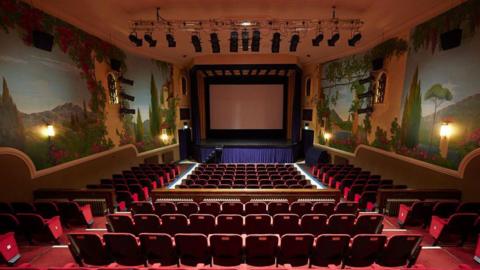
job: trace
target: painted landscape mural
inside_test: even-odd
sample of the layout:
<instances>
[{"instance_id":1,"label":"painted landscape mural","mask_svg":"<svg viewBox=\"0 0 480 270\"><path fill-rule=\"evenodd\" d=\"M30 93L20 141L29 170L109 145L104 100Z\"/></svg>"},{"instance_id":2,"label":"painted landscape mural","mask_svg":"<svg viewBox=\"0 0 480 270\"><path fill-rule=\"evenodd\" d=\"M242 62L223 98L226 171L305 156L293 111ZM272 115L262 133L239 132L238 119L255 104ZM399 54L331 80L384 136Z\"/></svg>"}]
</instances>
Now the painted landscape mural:
<instances>
[{"instance_id":1,"label":"painted landscape mural","mask_svg":"<svg viewBox=\"0 0 480 270\"><path fill-rule=\"evenodd\" d=\"M480 24L480 2L470 0L412 29L409 45L399 39L387 41L362 55L348 57L325 64L322 71L322 91L324 96L318 101L319 122L326 120L325 130L333 134L330 146L347 151L353 152L359 144L369 145L411 157L447 168L457 169L461 161L466 155L480 146L480 93L478 71L480 67L480 36L477 31ZM395 118L380 122L390 122L389 126L371 126L368 114L357 116L354 110L362 105L353 93L363 93L368 84L358 87L358 79L369 74L369 63L376 51L383 51L385 59L408 52L401 110ZM442 50L440 44L440 34L455 29L462 29L462 41L460 46L447 50ZM365 139L372 131L374 140ZM377 114L376 117L391 117Z\"/></svg>"},{"instance_id":2,"label":"painted landscape mural","mask_svg":"<svg viewBox=\"0 0 480 270\"><path fill-rule=\"evenodd\" d=\"M124 126L116 132L122 137L122 144L135 143L140 150L146 150L172 143L172 139L160 140L158 135L164 129L171 134L175 127L175 100L171 83L171 65L166 63L124 54L123 51L60 20L46 14L20 1L7 0L0 2L0 75L2 82L0 92L0 147L13 147L26 153L33 161L37 169L43 169L116 147L107 133L105 108L107 104L106 90L101 82L107 78L97 78L95 74L95 63L103 63L108 65L111 58L119 60L122 66L135 81L134 87L127 90L138 99L129 106L139 109L136 115L123 117ZM40 30L53 34L54 44L51 52L38 49L32 46L33 39L32 30ZM55 128L48 131L48 126ZM126 66L126 60L131 67ZM151 119L157 119L152 124Z\"/></svg>"}]
</instances>

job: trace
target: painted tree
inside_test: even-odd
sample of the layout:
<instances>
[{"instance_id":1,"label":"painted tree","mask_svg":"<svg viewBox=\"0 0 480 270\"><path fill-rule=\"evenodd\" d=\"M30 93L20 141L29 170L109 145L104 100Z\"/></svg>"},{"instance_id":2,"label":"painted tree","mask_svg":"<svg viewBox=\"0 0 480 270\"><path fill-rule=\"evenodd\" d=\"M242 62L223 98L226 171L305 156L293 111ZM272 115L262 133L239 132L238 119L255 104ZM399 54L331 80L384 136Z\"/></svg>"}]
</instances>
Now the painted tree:
<instances>
[{"instance_id":1,"label":"painted tree","mask_svg":"<svg viewBox=\"0 0 480 270\"><path fill-rule=\"evenodd\" d=\"M419 132L421 117L422 108L421 107L421 95L420 82L418 78L418 66L417 66L411 83L408 95L405 102L402 120L402 124L401 141L402 145L408 148L413 148L418 145L419 137Z\"/></svg>"},{"instance_id":2,"label":"painted tree","mask_svg":"<svg viewBox=\"0 0 480 270\"><path fill-rule=\"evenodd\" d=\"M137 110L137 117L135 127L135 141L138 142L142 142L144 139L144 132L143 121L141 115L139 107Z\"/></svg>"},{"instance_id":3,"label":"painted tree","mask_svg":"<svg viewBox=\"0 0 480 270\"><path fill-rule=\"evenodd\" d=\"M151 85L150 89L151 95L150 116L150 132L153 139L157 138L160 133L160 120L161 122L160 113L160 108L159 101L158 92L153 74L151 74Z\"/></svg>"},{"instance_id":4,"label":"painted tree","mask_svg":"<svg viewBox=\"0 0 480 270\"><path fill-rule=\"evenodd\" d=\"M431 131L430 132L430 136L429 145L431 146L432 145L435 123L436 125L437 110L440 105L446 101L449 101L453 99L453 96L449 89L448 89L444 87L440 84L435 84L430 87L430 88L424 95L424 100L428 101L429 100L433 102L434 104L434 111Z\"/></svg>"},{"instance_id":5,"label":"painted tree","mask_svg":"<svg viewBox=\"0 0 480 270\"><path fill-rule=\"evenodd\" d=\"M25 138L23 122L20 113L17 108L10 93L6 80L3 77L3 89L0 101L0 146L4 146L13 147L18 149L23 150L25 145Z\"/></svg>"}]
</instances>

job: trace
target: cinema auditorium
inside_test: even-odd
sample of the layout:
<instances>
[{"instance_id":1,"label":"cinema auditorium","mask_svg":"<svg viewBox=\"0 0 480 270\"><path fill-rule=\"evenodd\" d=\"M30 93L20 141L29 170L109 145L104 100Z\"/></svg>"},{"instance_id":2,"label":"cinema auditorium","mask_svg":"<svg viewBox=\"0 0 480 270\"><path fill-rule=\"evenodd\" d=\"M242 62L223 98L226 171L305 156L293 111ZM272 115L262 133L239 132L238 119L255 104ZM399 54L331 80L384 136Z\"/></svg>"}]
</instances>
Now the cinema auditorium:
<instances>
[{"instance_id":1,"label":"cinema auditorium","mask_svg":"<svg viewBox=\"0 0 480 270\"><path fill-rule=\"evenodd\" d=\"M403 270L480 270L480 0L100 0L0 0L0 227L0 270L292 270L324 269Z\"/></svg>"}]
</instances>

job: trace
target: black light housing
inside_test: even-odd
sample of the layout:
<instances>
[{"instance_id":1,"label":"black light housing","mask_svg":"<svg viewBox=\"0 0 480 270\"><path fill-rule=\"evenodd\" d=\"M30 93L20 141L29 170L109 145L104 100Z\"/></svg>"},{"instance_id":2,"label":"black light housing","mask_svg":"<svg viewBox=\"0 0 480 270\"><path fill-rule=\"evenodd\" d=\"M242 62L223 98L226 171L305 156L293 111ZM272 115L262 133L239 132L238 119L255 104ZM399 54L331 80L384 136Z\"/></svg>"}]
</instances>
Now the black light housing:
<instances>
[{"instance_id":1,"label":"black light housing","mask_svg":"<svg viewBox=\"0 0 480 270\"><path fill-rule=\"evenodd\" d=\"M259 30L254 30L252 35L252 39L251 48L252 52L259 52L260 46L260 35L261 35Z\"/></svg>"},{"instance_id":2,"label":"black light housing","mask_svg":"<svg viewBox=\"0 0 480 270\"><path fill-rule=\"evenodd\" d=\"M218 35L217 33L211 33L210 36L210 40L212 48L212 52L215 53L219 53L220 51L220 46L219 42Z\"/></svg>"},{"instance_id":3,"label":"black light housing","mask_svg":"<svg viewBox=\"0 0 480 270\"><path fill-rule=\"evenodd\" d=\"M129 36L129 40L133 43L138 47L142 46L143 42L143 41L140 37L139 39L136 32L132 32Z\"/></svg>"},{"instance_id":4,"label":"black light housing","mask_svg":"<svg viewBox=\"0 0 480 270\"><path fill-rule=\"evenodd\" d=\"M230 37L230 52L238 52L238 32L236 31L232 31Z\"/></svg>"},{"instance_id":5,"label":"black light housing","mask_svg":"<svg viewBox=\"0 0 480 270\"><path fill-rule=\"evenodd\" d=\"M279 32L275 32L273 35L272 43L272 47L271 49L272 53L279 53L280 47L281 38L281 34Z\"/></svg>"},{"instance_id":6,"label":"black light housing","mask_svg":"<svg viewBox=\"0 0 480 270\"><path fill-rule=\"evenodd\" d=\"M202 50L200 39L198 35L192 35L191 40L192 43L194 47L196 53L197 52L201 52Z\"/></svg>"},{"instance_id":7,"label":"black light housing","mask_svg":"<svg viewBox=\"0 0 480 270\"><path fill-rule=\"evenodd\" d=\"M299 42L299 35L297 34L293 34L295 35L292 35L290 42L290 49L289 47L290 52L295 52L297 50L297 46Z\"/></svg>"},{"instance_id":8,"label":"black light housing","mask_svg":"<svg viewBox=\"0 0 480 270\"><path fill-rule=\"evenodd\" d=\"M340 35L338 31L334 32L329 40L327 41L328 45L328 46L332 47L335 46L336 42L340 39Z\"/></svg>"},{"instance_id":9,"label":"black light housing","mask_svg":"<svg viewBox=\"0 0 480 270\"><path fill-rule=\"evenodd\" d=\"M362 36L360 32L356 32L348 41L348 45L352 47L354 47L358 41L362 38Z\"/></svg>"},{"instance_id":10,"label":"black light housing","mask_svg":"<svg viewBox=\"0 0 480 270\"><path fill-rule=\"evenodd\" d=\"M166 38L168 46L168 47L172 48L176 47L176 42L174 37L173 34L169 33L166 34Z\"/></svg>"},{"instance_id":11,"label":"black light housing","mask_svg":"<svg viewBox=\"0 0 480 270\"><path fill-rule=\"evenodd\" d=\"M144 39L149 45L149 47L155 47L157 43L157 40L154 40L151 33L145 33L144 35Z\"/></svg>"},{"instance_id":12,"label":"black light housing","mask_svg":"<svg viewBox=\"0 0 480 270\"><path fill-rule=\"evenodd\" d=\"M318 47L321 41L323 41L324 37L323 33L321 32L313 39L312 40L312 45L316 47Z\"/></svg>"},{"instance_id":13,"label":"black light housing","mask_svg":"<svg viewBox=\"0 0 480 270\"><path fill-rule=\"evenodd\" d=\"M248 51L249 41L249 35L248 31L243 31L242 34L242 50L244 51Z\"/></svg>"}]
</instances>

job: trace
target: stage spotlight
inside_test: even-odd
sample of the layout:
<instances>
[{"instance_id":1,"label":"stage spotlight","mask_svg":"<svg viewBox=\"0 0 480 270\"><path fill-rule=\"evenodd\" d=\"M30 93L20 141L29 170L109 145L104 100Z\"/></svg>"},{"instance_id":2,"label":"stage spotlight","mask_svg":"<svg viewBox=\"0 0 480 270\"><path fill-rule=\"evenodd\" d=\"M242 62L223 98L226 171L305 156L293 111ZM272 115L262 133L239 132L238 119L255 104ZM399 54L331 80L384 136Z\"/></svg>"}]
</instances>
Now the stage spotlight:
<instances>
[{"instance_id":1,"label":"stage spotlight","mask_svg":"<svg viewBox=\"0 0 480 270\"><path fill-rule=\"evenodd\" d=\"M279 32L275 32L273 35L272 43L272 47L271 49L272 53L279 53L280 47L281 37L280 39L281 35Z\"/></svg>"},{"instance_id":2,"label":"stage spotlight","mask_svg":"<svg viewBox=\"0 0 480 270\"><path fill-rule=\"evenodd\" d=\"M248 51L249 41L249 35L248 31L243 31L242 34L242 50L244 51Z\"/></svg>"},{"instance_id":3,"label":"stage spotlight","mask_svg":"<svg viewBox=\"0 0 480 270\"><path fill-rule=\"evenodd\" d=\"M172 48L176 47L176 42L174 37L173 34L169 33L166 34L166 38L168 46L168 47Z\"/></svg>"},{"instance_id":4,"label":"stage spotlight","mask_svg":"<svg viewBox=\"0 0 480 270\"><path fill-rule=\"evenodd\" d=\"M217 33L211 33L210 36L210 40L212 48L212 52L215 53L219 53L220 51L220 46L219 42L218 35Z\"/></svg>"},{"instance_id":5,"label":"stage spotlight","mask_svg":"<svg viewBox=\"0 0 480 270\"><path fill-rule=\"evenodd\" d=\"M333 32L331 38L327 41L328 45L328 46L332 47L335 46L336 42L340 39L340 35L338 31Z\"/></svg>"},{"instance_id":6,"label":"stage spotlight","mask_svg":"<svg viewBox=\"0 0 480 270\"><path fill-rule=\"evenodd\" d=\"M324 36L322 32L321 32L313 39L312 40L312 45L316 47L318 47L320 43L324 38Z\"/></svg>"},{"instance_id":7,"label":"stage spotlight","mask_svg":"<svg viewBox=\"0 0 480 270\"><path fill-rule=\"evenodd\" d=\"M237 31L233 31L231 32L230 41L230 52L238 52L238 33Z\"/></svg>"},{"instance_id":8,"label":"stage spotlight","mask_svg":"<svg viewBox=\"0 0 480 270\"><path fill-rule=\"evenodd\" d=\"M362 36L360 32L356 32L348 41L348 45L352 47L354 47L358 41L362 38Z\"/></svg>"},{"instance_id":9,"label":"stage spotlight","mask_svg":"<svg viewBox=\"0 0 480 270\"><path fill-rule=\"evenodd\" d=\"M299 42L299 35L297 34L293 34L295 35L292 35L290 42L290 52L295 52L297 50L297 46Z\"/></svg>"},{"instance_id":10,"label":"stage spotlight","mask_svg":"<svg viewBox=\"0 0 480 270\"><path fill-rule=\"evenodd\" d=\"M252 52L257 52L259 51L260 43L260 32L259 30L255 30L253 31L251 47Z\"/></svg>"},{"instance_id":11,"label":"stage spotlight","mask_svg":"<svg viewBox=\"0 0 480 270\"><path fill-rule=\"evenodd\" d=\"M196 53L197 52L201 52L202 50L200 39L198 35L192 35L191 40L192 43L194 47Z\"/></svg>"},{"instance_id":12,"label":"stage spotlight","mask_svg":"<svg viewBox=\"0 0 480 270\"><path fill-rule=\"evenodd\" d=\"M139 38L138 37L136 32L132 32L129 36L129 40L133 43L138 47L142 46L143 42L143 40Z\"/></svg>"},{"instance_id":13,"label":"stage spotlight","mask_svg":"<svg viewBox=\"0 0 480 270\"><path fill-rule=\"evenodd\" d=\"M152 33L145 33L144 35L144 39L149 45L149 47L155 47L157 43L157 40L154 40L152 36Z\"/></svg>"}]
</instances>

